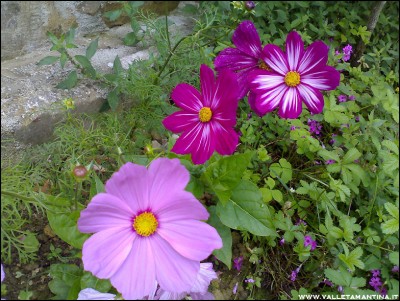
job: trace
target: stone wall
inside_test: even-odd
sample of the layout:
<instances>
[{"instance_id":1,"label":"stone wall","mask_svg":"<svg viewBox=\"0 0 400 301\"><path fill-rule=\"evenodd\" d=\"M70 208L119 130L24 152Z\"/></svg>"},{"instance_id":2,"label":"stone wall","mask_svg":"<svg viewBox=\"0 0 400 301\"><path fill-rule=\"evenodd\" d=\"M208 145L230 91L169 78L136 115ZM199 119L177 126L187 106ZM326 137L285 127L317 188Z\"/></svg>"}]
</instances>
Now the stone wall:
<instances>
[{"instance_id":1,"label":"stone wall","mask_svg":"<svg viewBox=\"0 0 400 301\"><path fill-rule=\"evenodd\" d=\"M114 22L111 22L103 16L104 12L116 9L121 6L120 1L1 1L1 60L11 59L16 57L28 53L44 44L48 39L46 35L47 31L56 33L66 32L72 25L77 26L76 32L77 36L84 36L105 31L109 28L117 25L121 25L129 21L129 18L122 16ZM180 1L145 1L142 8L158 14L164 14L171 11L177 7Z\"/></svg>"}]
</instances>

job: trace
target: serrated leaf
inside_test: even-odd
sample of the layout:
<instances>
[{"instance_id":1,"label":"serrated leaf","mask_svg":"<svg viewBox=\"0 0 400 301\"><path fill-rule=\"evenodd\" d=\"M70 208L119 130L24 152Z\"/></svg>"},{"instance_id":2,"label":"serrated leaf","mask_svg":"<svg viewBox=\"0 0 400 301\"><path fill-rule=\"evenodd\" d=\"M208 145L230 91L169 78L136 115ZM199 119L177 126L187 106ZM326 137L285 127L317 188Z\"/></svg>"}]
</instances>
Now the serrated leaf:
<instances>
[{"instance_id":1,"label":"serrated leaf","mask_svg":"<svg viewBox=\"0 0 400 301\"><path fill-rule=\"evenodd\" d=\"M349 286L351 282L351 275L348 271L344 270L335 270L328 268L324 271L325 276L330 280L330 281L339 286Z\"/></svg>"},{"instance_id":2,"label":"serrated leaf","mask_svg":"<svg viewBox=\"0 0 400 301\"><path fill-rule=\"evenodd\" d=\"M86 50L86 57L89 61L91 59L96 52L98 47L98 38L94 39L89 45Z\"/></svg>"},{"instance_id":3,"label":"serrated leaf","mask_svg":"<svg viewBox=\"0 0 400 301\"><path fill-rule=\"evenodd\" d=\"M77 75L76 71L71 71L66 79L58 84L56 87L56 88L63 89L70 89L76 86L78 78Z\"/></svg>"},{"instance_id":4,"label":"serrated leaf","mask_svg":"<svg viewBox=\"0 0 400 301\"><path fill-rule=\"evenodd\" d=\"M399 252L391 252L389 255L389 261L394 265L399 265Z\"/></svg>"},{"instance_id":5,"label":"serrated leaf","mask_svg":"<svg viewBox=\"0 0 400 301\"><path fill-rule=\"evenodd\" d=\"M343 164L353 163L354 161L354 160L358 159L361 155L361 154L356 148L352 148L347 152L343 158L342 163Z\"/></svg>"},{"instance_id":6,"label":"serrated leaf","mask_svg":"<svg viewBox=\"0 0 400 301\"><path fill-rule=\"evenodd\" d=\"M210 216L208 220L208 224L215 228L221 237L224 246L220 249L214 250L213 253L217 258L217 259L221 261L230 269L232 264L232 236L230 228L221 223L220 219L217 215L215 206L209 207Z\"/></svg>"},{"instance_id":7,"label":"serrated leaf","mask_svg":"<svg viewBox=\"0 0 400 301\"><path fill-rule=\"evenodd\" d=\"M97 77L96 76L96 72L91 63L87 57L82 55L75 55L74 57L81 65L89 75L93 78Z\"/></svg>"},{"instance_id":8,"label":"serrated leaf","mask_svg":"<svg viewBox=\"0 0 400 301\"><path fill-rule=\"evenodd\" d=\"M217 214L220 218L221 222L232 229L241 229L260 236L269 236L276 237L277 235L275 228L272 221L273 217L270 212L269 206L263 203L261 194L257 186L253 183L243 179L237 186L232 193L231 199L227 202L225 206L220 202L217 205Z\"/></svg>"},{"instance_id":9,"label":"serrated leaf","mask_svg":"<svg viewBox=\"0 0 400 301\"><path fill-rule=\"evenodd\" d=\"M358 247L353 250L347 255L343 254L339 254L338 258L344 262L351 271L354 271L356 266L362 269L364 268L364 263L359 259L362 255L363 252L361 247Z\"/></svg>"},{"instance_id":10,"label":"serrated leaf","mask_svg":"<svg viewBox=\"0 0 400 301\"><path fill-rule=\"evenodd\" d=\"M393 152L398 155L399 154L399 150L397 145L392 141L388 140L384 140L383 142L382 140L382 145L384 146Z\"/></svg>"},{"instance_id":11,"label":"serrated leaf","mask_svg":"<svg viewBox=\"0 0 400 301\"><path fill-rule=\"evenodd\" d=\"M382 232L386 234L392 234L398 232L399 232L399 220L397 219L391 219L381 224Z\"/></svg>"},{"instance_id":12,"label":"serrated leaf","mask_svg":"<svg viewBox=\"0 0 400 301\"><path fill-rule=\"evenodd\" d=\"M254 156L254 152L248 152L241 154L235 154L228 157L224 157L213 163L209 165L203 175L210 186L214 191L218 197L219 200L225 204L228 201L233 189L237 186L243 175L243 174L250 162L252 157Z\"/></svg>"},{"instance_id":13,"label":"serrated leaf","mask_svg":"<svg viewBox=\"0 0 400 301\"><path fill-rule=\"evenodd\" d=\"M38 66L53 64L55 62L59 59L61 58L57 56L46 56L37 63Z\"/></svg>"},{"instance_id":14,"label":"serrated leaf","mask_svg":"<svg viewBox=\"0 0 400 301\"><path fill-rule=\"evenodd\" d=\"M393 218L398 219L399 219L399 208L397 208L394 204L390 203L386 203L384 204L386 211L387 209L387 211Z\"/></svg>"},{"instance_id":15,"label":"serrated leaf","mask_svg":"<svg viewBox=\"0 0 400 301\"><path fill-rule=\"evenodd\" d=\"M337 153L323 149L323 150L318 151L318 155L322 157L325 160L335 160L336 162L340 162L340 159Z\"/></svg>"},{"instance_id":16,"label":"serrated leaf","mask_svg":"<svg viewBox=\"0 0 400 301\"><path fill-rule=\"evenodd\" d=\"M53 279L49 283L49 287L51 291L55 295L54 299L63 300L76 300L78 296L80 289L80 280L83 272L80 268L75 265L71 264L50 264L50 275Z\"/></svg>"}]
</instances>

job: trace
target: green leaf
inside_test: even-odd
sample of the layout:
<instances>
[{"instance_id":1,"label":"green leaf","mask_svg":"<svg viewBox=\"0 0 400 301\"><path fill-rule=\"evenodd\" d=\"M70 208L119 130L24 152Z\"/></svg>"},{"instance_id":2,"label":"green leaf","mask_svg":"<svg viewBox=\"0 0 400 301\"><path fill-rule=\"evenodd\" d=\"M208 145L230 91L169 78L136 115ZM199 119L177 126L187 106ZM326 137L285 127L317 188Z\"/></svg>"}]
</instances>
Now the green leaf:
<instances>
[{"instance_id":1,"label":"green leaf","mask_svg":"<svg viewBox=\"0 0 400 301\"><path fill-rule=\"evenodd\" d=\"M78 80L76 71L71 71L66 79L58 84L56 87L56 88L63 89L69 89L73 88L77 84L77 80Z\"/></svg>"},{"instance_id":2,"label":"green leaf","mask_svg":"<svg viewBox=\"0 0 400 301\"><path fill-rule=\"evenodd\" d=\"M270 176L274 178L280 177L281 179L284 183L288 183L292 178L292 166L286 159L282 158L279 161L279 163L275 163L271 164L269 168L271 172Z\"/></svg>"},{"instance_id":3,"label":"green leaf","mask_svg":"<svg viewBox=\"0 0 400 301\"><path fill-rule=\"evenodd\" d=\"M387 209L387 211L393 218L398 219L399 219L399 208L394 205L395 204L390 203L386 203L384 204L386 211Z\"/></svg>"},{"instance_id":4,"label":"green leaf","mask_svg":"<svg viewBox=\"0 0 400 301\"><path fill-rule=\"evenodd\" d=\"M342 163L343 164L353 163L354 161L354 160L358 159L361 155L361 154L356 148L352 148L347 152L343 158Z\"/></svg>"},{"instance_id":5,"label":"green leaf","mask_svg":"<svg viewBox=\"0 0 400 301\"><path fill-rule=\"evenodd\" d=\"M77 221L80 215L80 211L64 211L54 212L47 210L47 216L51 227L54 232L64 241L76 248L81 249L85 240L90 236L88 234L84 234L79 231L77 227Z\"/></svg>"},{"instance_id":6,"label":"green leaf","mask_svg":"<svg viewBox=\"0 0 400 301\"><path fill-rule=\"evenodd\" d=\"M382 232L386 234L391 234L395 233L399 231L399 209L394 204L390 203L385 203L385 208L388 212L393 218L390 219L381 224Z\"/></svg>"},{"instance_id":7,"label":"green leaf","mask_svg":"<svg viewBox=\"0 0 400 301\"><path fill-rule=\"evenodd\" d=\"M337 153L323 149L318 152L318 155L322 157L325 160L330 160L328 159L335 160L336 162L340 162L340 159Z\"/></svg>"},{"instance_id":8,"label":"green leaf","mask_svg":"<svg viewBox=\"0 0 400 301\"><path fill-rule=\"evenodd\" d=\"M47 35L53 44L58 44L59 40L53 33L49 32L47 32Z\"/></svg>"},{"instance_id":9,"label":"green leaf","mask_svg":"<svg viewBox=\"0 0 400 301\"><path fill-rule=\"evenodd\" d=\"M49 282L49 287L51 291L55 295L52 299L59 300L76 300L81 289L80 285L80 281L82 274L82 270L78 266L71 264L51 264L50 267L50 276L54 279Z\"/></svg>"},{"instance_id":10,"label":"green leaf","mask_svg":"<svg viewBox=\"0 0 400 301\"><path fill-rule=\"evenodd\" d=\"M104 13L104 17L108 18L110 21L114 21L119 18L122 12L121 10L117 10L113 11L109 11Z\"/></svg>"},{"instance_id":11,"label":"green leaf","mask_svg":"<svg viewBox=\"0 0 400 301\"><path fill-rule=\"evenodd\" d=\"M339 270L335 270L328 268L324 271L325 276L333 283L339 286L349 286L351 282L351 274L347 271L343 269Z\"/></svg>"},{"instance_id":12,"label":"green leaf","mask_svg":"<svg viewBox=\"0 0 400 301\"><path fill-rule=\"evenodd\" d=\"M232 193L231 199L227 202L225 206L220 202L217 205L217 214L223 224L233 229L239 229L248 231L256 235L276 237L277 235L273 222L273 217L270 211L269 206L263 203L261 193L255 184L246 180L242 180L237 186Z\"/></svg>"},{"instance_id":13,"label":"green leaf","mask_svg":"<svg viewBox=\"0 0 400 301\"><path fill-rule=\"evenodd\" d=\"M132 46L139 42L139 38L138 40L137 36L135 32L131 32L127 34L126 35L123 39L124 44L128 46Z\"/></svg>"},{"instance_id":14,"label":"green leaf","mask_svg":"<svg viewBox=\"0 0 400 301\"><path fill-rule=\"evenodd\" d=\"M114 111L115 111L118 105L119 99L117 91L117 88L115 88L108 94L107 99L109 105L113 112Z\"/></svg>"},{"instance_id":15,"label":"green leaf","mask_svg":"<svg viewBox=\"0 0 400 301\"><path fill-rule=\"evenodd\" d=\"M91 63L87 57L82 55L75 55L75 57L74 57L81 65L90 76L90 77L95 78L96 76L96 72Z\"/></svg>"},{"instance_id":16,"label":"green leaf","mask_svg":"<svg viewBox=\"0 0 400 301\"><path fill-rule=\"evenodd\" d=\"M118 55L117 55L114 60L113 66L113 70L115 74L120 74L123 70L123 68L120 60Z\"/></svg>"},{"instance_id":17,"label":"green leaf","mask_svg":"<svg viewBox=\"0 0 400 301\"><path fill-rule=\"evenodd\" d=\"M45 65L53 64L55 62L59 59L61 58L57 56L46 56L37 63L38 66Z\"/></svg>"},{"instance_id":18,"label":"green leaf","mask_svg":"<svg viewBox=\"0 0 400 301\"><path fill-rule=\"evenodd\" d=\"M82 276L80 280L80 285L81 289L90 288L94 289L100 292L107 293L110 289L112 286L109 280L107 279L100 279L94 276L90 272L84 271Z\"/></svg>"},{"instance_id":19,"label":"green leaf","mask_svg":"<svg viewBox=\"0 0 400 301\"><path fill-rule=\"evenodd\" d=\"M105 192L104 184L103 183L97 175L97 174L94 173L95 184L96 188L96 192L98 193Z\"/></svg>"},{"instance_id":20,"label":"green leaf","mask_svg":"<svg viewBox=\"0 0 400 301\"><path fill-rule=\"evenodd\" d=\"M222 238L223 246L221 249L214 250L213 253L217 258L217 259L221 261L231 270L232 258L232 236L230 228L221 223L220 218L217 216L216 207L214 206L209 207L210 216L208 220L208 224L215 228L221 237Z\"/></svg>"},{"instance_id":21,"label":"green leaf","mask_svg":"<svg viewBox=\"0 0 400 301\"><path fill-rule=\"evenodd\" d=\"M89 45L86 50L86 58L89 60L93 57L97 50L98 46L98 38L94 39Z\"/></svg>"},{"instance_id":22,"label":"green leaf","mask_svg":"<svg viewBox=\"0 0 400 301\"><path fill-rule=\"evenodd\" d=\"M339 259L343 261L351 271L354 271L356 266L362 269L364 268L364 264L360 259L360 258L362 255L363 251L361 247L357 247L348 254L339 254Z\"/></svg>"},{"instance_id":23,"label":"green leaf","mask_svg":"<svg viewBox=\"0 0 400 301\"><path fill-rule=\"evenodd\" d=\"M30 253L34 253L38 251L40 246L40 244L36 237L34 233L29 232L25 237L23 241L24 249L25 247L26 252Z\"/></svg>"},{"instance_id":24,"label":"green leaf","mask_svg":"<svg viewBox=\"0 0 400 301\"><path fill-rule=\"evenodd\" d=\"M233 189L237 186L242 177L244 172L249 164L255 152L247 152L247 153L231 155L232 156L223 157L217 161L209 165L204 173L205 178L211 188L215 192L219 199L222 203L226 204L230 197Z\"/></svg>"},{"instance_id":25,"label":"green leaf","mask_svg":"<svg viewBox=\"0 0 400 301\"><path fill-rule=\"evenodd\" d=\"M66 44L73 44L73 42L75 35L75 28L73 27L66 33L65 40Z\"/></svg>"},{"instance_id":26,"label":"green leaf","mask_svg":"<svg viewBox=\"0 0 400 301\"><path fill-rule=\"evenodd\" d=\"M60 62L61 68L64 68L66 61L67 63L68 58L66 54L66 53L63 52L60 57Z\"/></svg>"},{"instance_id":27,"label":"green leaf","mask_svg":"<svg viewBox=\"0 0 400 301\"><path fill-rule=\"evenodd\" d=\"M383 142L382 140L382 145L384 146L393 152L397 155L399 154L399 150L397 145L392 141L388 140L384 140Z\"/></svg>"},{"instance_id":28,"label":"green leaf","mask_svg":"<svg viewBox=\"0 0 400 301\"><path fill-rule=\"evenodd\" d=\"M399 265L399 252L391 252L389 255L389 261L394 265Z\"/></svg>"}]
</instances>

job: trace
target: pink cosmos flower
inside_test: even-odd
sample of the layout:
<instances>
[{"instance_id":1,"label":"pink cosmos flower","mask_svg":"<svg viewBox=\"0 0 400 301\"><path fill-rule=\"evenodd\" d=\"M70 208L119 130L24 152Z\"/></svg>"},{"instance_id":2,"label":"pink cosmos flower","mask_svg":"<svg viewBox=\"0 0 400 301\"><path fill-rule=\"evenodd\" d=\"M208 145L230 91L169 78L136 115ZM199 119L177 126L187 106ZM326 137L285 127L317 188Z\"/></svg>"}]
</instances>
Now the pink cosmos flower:
<instances>
[{"instance_id":1,"label":"pink cosmos flower","mask_svg":"<svg viewBox=\"0 0 400 301\"><path fill-rule=\"evenodd\" d=\"M154 292L154 283L158 283L162 289L175 293L189 292L197 278L200 267L200 261L206 259L214 249L222 248L222 241L216 230L201 220L207 220L209 216L208 212L194 196L184 190L190 179L190 174L178 159L159 158L153 161L149 168L128 162L121 167L105 184L105 193L100 193L94 196L87 208L82 211L78 223L79 230L84 233L96 233L85 241L82 252L82 258L85 270L92 272L96 277L110 279L112 284L126 300L140 299Z\"/></svg>"},{"instance_id":2,"label":"pink cosmos flower","mask_svg":"<svg viewBox=\"0 0 400 301\"><path fill-rule=\"evenodd\" d=\"M191 154L194 164L202 164L210 158L215 150L222 155L229 155L233 153L237 147L239 134L233 129L236 123L236 112L238 104L238 92L237 77L232 71L228 70L221 71L217 79L215 79L213 70L205 65L201 65L200 70L201 94L191 85L184 83L178 84L173 91L171 96L177 106L183 109L170 115L163 120L163 125L169 130L175 133L183 132L176 142L171 151L180 154Z\"/></svg>"},{"instance_id":3,"label":"pink cosmos flower","mask_svg":"<svg viewBox=\"0 0 400 301\"><path fill-rule=\"evenodd\" d=\"M261 70L254 70L249 75L250 91L255 94L254 105L258 112L264 115L279 107L278 115L282 118L286 118L295 119L302 113L302 102L304 102L312 114L317 114L322 112L324 104L323 94L319 90L333 90L339 85L340 79L340 74L337 70L330 66L326 66L328 58L328 46L321 41L317 41L313 43L305 50L303 41L297 32L292 32L288 34L286 41L286 52L284 52L276 45L269 44L264 47L262 54L262 58L273 71Z\"/></svg>"},{"instance_id":4,"label":"pink cosmos flower","mask_svg":"<svg viewBox=\"0 0 400 301\"><path fill-rule=\"evenodd\" d=\"M252 70L263 69L270 70L262 59L262 46L261 41L254 24L250 20L245 20L238 25L237 29L233 32L232 40L236 48L227 48L221 51L215 59L214 62L215 70L219 72L220 70L228 69L237 72L240 89L239 98L240 99L247 95L249 88L247 77Z\"/></svg>"}]
</instances>

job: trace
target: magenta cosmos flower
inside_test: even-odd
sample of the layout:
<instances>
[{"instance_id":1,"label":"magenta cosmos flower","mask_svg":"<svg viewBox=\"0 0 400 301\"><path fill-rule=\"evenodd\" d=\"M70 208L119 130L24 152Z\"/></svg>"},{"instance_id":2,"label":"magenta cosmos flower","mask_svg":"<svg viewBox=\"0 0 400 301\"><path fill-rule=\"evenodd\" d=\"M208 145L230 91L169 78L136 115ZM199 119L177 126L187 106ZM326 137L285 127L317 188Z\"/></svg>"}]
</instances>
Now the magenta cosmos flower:
<instances>
[{"instance_id":1,"label":"magenta cosmos flower","mask_svg":"<svg viewBox=\"0 0 400 301\"><path fill-rule=\"evenodd\" d=\"M105 186L105 193L100 193L93 197L87 208L82 211L78 223L79 230L84 233L96 233L85 241L82 252L82 258L85 270L92 272L96 277L110 279L112 284L126 300L140 299L154 292L154 286L157 282L163 290L175 293L189 292L197 278L200 268L200 261L206 259L214 249L222 248L222 241L216 230L201 220L206 220L209 216L208 212L194 196L185 190L190 178L189 173L178 159L159 158L153 161L149 168L128 162L108 180Z\"/></svg>"},{"instance_id":2,"label":"magenta cosmos flower","mask_svg":"<svg viewBox=\"0 0 400 301\"><path fill-rule=\"evenodd\" d=\"M332 67L326 65L328 58L328 46L321 41L317 41L313 43L305 50L303 41L297 32L292 32L287 36L286 43L286 52L284 52L276 45L269 44L264 47L262 55L265 62L273 71L261 70L252 71L249 77L250 89L255 95L255 107L257 111L263 115L279 107L278 115L283 118L295 119L301 114L303 101L312 114L317 114L322 112L324 104L323 94L319 90L333 90L339 85L340 79L340 73Z\"/></svg>"},{"instance_id":3,"label":"magenta cosmos flower","mask_svg":"<svg viewBox=\"0 0 400 301\"><path fill-rule=\"evenodd\" d=\"M216 150L220 155L229 155L233 153L237 147L239 134L233 129L236 124L236 112L238 104L238 88L236 75L231 70L224 70L220 72L218 78L215 79L213 70L205 65L201 65L200 70L201 94L191 85L184 83L178 84L173 91L171 96L177 106L182 109L170 115L163 120L163 125L169 130L175 133L179 133L183 132L176 142L171 151L180 154L191 154L194 164L201 164L208 160Z\"/></svg>"},{"instance_id":4,"label":"magenta cosmos flower","mask_svg":"<svg viewBox=\"0 0 400 301\"><path fill-rule=\"evenodd\" d=\"M240 99L247 95L249 90L249 86L247 77L251 71L259 69L269 69L262 59L262 46L261 41L254 24L250 20L245 20L238 25L237 29L233 32L232 40L236 48L227 48L221 51L215 59L214 62L215 70L219 72L220 70L228 69L237 72L240 89L239 98Z\"/></svg>"}]
</instances>

